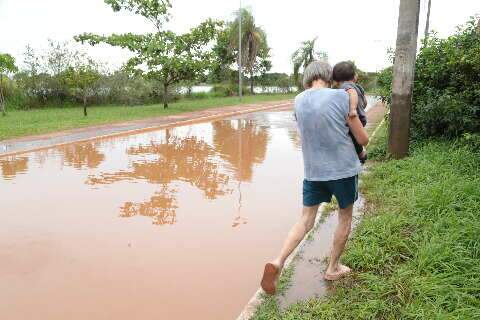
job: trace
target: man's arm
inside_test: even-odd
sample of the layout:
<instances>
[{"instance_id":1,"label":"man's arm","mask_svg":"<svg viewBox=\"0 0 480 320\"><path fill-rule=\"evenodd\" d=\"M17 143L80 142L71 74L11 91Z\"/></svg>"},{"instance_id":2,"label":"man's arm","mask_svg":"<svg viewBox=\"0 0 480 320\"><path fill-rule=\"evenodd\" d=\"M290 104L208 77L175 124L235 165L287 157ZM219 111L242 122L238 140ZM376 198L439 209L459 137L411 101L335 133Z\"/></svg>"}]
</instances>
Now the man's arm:
<instances>
[{"instance_id":1,"label":"man's arm","mask_svg":"<svg viewBox=\"0 0 480 320\"><path fill-rule=\"evenodd\" d=\"M368 144L369 140L368 134L357 116L353 117L347 116L347 123L353 135L357 141L360 145L365 146Z\"/></svg>"}]
</instances>

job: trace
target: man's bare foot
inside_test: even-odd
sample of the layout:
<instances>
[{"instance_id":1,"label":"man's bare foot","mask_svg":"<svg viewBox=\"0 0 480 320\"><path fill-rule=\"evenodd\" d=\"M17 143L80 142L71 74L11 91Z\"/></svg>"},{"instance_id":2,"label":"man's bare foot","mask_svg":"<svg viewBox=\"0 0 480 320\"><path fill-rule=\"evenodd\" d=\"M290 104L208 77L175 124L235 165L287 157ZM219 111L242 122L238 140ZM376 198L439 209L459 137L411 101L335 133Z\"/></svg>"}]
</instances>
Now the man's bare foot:
<instances>
[{"instance_id":1,"label":"man's bare foot","mask_svg":"<svg viewBox=\"0 0 480 320\"><path fill-rule=\"evenodd\" d=\"M343 277L352 271L351 270L351 269L345 265L339 264L337 268L334 270L328 270L325 272L324 279L327 280L332 281L337 280Z\"/></svg>"},{"instance_id":2,"label":"man's bare foot","mask_svg":"<svg viewBox=\"0 0 480 320\"><path fill-rule=\"evenodd\" d=\"M264 291L268 294L271 295L275 294L277 285L277 281L280 273L281 271L281 267L276 263L267 263L264 269L264 273L261 282L261 286Z\"/></svg>"}]
</instances>

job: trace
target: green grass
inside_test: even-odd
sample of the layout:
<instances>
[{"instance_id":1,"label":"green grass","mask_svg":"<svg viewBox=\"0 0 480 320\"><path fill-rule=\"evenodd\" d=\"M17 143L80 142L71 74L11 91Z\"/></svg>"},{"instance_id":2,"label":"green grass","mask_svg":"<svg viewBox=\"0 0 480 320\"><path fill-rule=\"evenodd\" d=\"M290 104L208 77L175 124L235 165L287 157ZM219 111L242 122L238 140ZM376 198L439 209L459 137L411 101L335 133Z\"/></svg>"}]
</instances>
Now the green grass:
<instances>
[{"instance_id":1,"label":"green grass","mask_svg":"<svg viewBox=\"0 0 480 320\"><path fill-rule=\"evenodd\" d=\"M39 134L74 128L146 118L160 116L176 114L183 112L196 111L208 108L227 106L250 103L256 103L268 101L281 100L293 98L294 94L267 94L263 95L246 96L240 101L237 97L215 98L210 98L191 100L183 100L170 104L168 109L163 109L163 105L129 106L93 106L88 108L88 116L84 118L82 107L56 108L48 108L25 111L12 111L8 112L6 117L0 116L0 140L28 135Z\"/></svg>"},{"instance_id":2,"label":"green grass","mask_svg":"<svg viewBox=\"0 0 480 320\"><path fill-rule=\"evenodd\" d=\"M480 155L477 149L457 140L453 141L431 141L415 144L410 158L378 163L370 168L370 172L363 177L363 193L368 203L365 216L357 227L345 253L344 262L356 270L353 275L335 284L335 290L324 299L314 299L291 306L283 314L273 307L256 314L255 319L456 319L480 319ZM377 147L385 143L385 135L380 133Z\"/></svg>"}]
</instances>

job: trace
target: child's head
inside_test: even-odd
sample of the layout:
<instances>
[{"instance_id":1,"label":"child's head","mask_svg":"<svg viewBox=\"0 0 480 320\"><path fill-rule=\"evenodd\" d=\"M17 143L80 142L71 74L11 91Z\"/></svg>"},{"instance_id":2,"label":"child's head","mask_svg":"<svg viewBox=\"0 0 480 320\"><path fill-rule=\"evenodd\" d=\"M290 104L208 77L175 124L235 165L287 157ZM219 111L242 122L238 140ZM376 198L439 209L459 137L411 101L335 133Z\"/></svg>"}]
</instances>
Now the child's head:
<instances>
[{"instance_id":1,"label":"child's head","mask_svg":"<svg viewBox=\"0 0 480 320\"><path fill-rule=\"evenodd\" d=\"M342 82L351 81L355 81L356 75L355 69L355 65L351 62L347 61L343 61L345 62L340 62L335 65L333 69L333 73L332 77L334 81L341 83Z\"/></svg>"}]
</instances>

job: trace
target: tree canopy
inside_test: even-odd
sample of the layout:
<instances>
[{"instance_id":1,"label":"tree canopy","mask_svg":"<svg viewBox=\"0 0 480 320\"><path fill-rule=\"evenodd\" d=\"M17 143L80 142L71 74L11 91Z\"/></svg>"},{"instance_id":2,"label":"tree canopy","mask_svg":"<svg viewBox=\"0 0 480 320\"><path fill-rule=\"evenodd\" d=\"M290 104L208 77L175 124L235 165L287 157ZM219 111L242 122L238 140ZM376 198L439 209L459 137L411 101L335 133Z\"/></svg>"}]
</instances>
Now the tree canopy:
<instances>
[{"instance_id":1,"label":"tree canopy","mask_svg":"<svg viewBox=\"0 0 480 320\"><path fill-rule=\"evenodd\" d=\"M0 53L0 73L3 74L16 72L19 70L18 69L15 64L15 59L9 54L4 53Z\"/></svg>"},{"instance_id":2,"label":"tree canopy","mask_svg":"<svg viewBox=\"0 0 480 320\"><path fill-rule=\"evenodd\" d=\"M230 52L235 52L234 57L238 57L239 45L241 39L241 52L240 54L243 67L250 76L250 83L252 94L253 92L253 84L254 76L257 75L262 74L270 70L272 65L270 61L270 49L268 46L266 33L261 27L256 24L255 19L250 10L244 8L235 12L235 19L228 24L227 32L228 34ZM239 25L240 13L241 15L241 31L239 36Z\"/></svg>"},{"instance_id":3,"label":"tree canopy","mask_svg":"<svg viewBox=\"0 0 480 320\"><path fill-rule=\"evenodd\" d=\"M187 33L178 35L171 31L165 31L161 29L164 21L168 21L168 10L171 6L169 1L151 0L104 0L116 11L124 9L141 15L154 24L157 29L155 33L137 34L130 33L122 34L113 34L108 36L85 33L74 38L78 41L92 45L103 43L128 49L135 54L126 64L126 69L136 74L142 74L149 78L158 80L164 87L164 107L168 108L168 86L184 80L194 80L201 76L215 65L214 53L207 48L210 42L216 38L221 22L210 19L193 28Z\"/></svg>"},{"instance_id":4,"label":"tree canopy","mask_svg":"<svg viewBox=\"0 0 480 320\"><path fill-rule=\"evenodd\" d=\"M295 82L298 82L299 72L302 68L305 69L312 61L316 60L320 60L327 61L328 59L328 54L323 51L315 51L315 45L317 38L316 38L302 42L300 47L293 53L291 58L293 63L294 68L293 73Z\"/></svg>"},{"instance_id":5,"label":"tree canopy","mask_svg":"<svg viewBox=\"0 0 480 320\"><path fill-rule=\"evenodd\" d=\"M74 66L70 66L65 72L63 76L71 91L73 95L81 99L83 103L84 112L84 116L87 116L87 101L89 94L89 92L93 92L93 88L101 77L98 64L94 60L87 57L79 57L76 62Z\"/></svg>"},{"instance_id":6,"label":"tree canopy","mask_svg":"<svg viewBox=\"0 0 480 320\"><path fill-rule=\"evenodd\" d=\"M3 116L4 115L6 114L5 109L5 104L3 92L3 75L7 73L11 73L19 71L15 64L15 59L9 54L4 53L0 53L0 108Z\"/></svg>"},{"instance_id":7,"label":"tree canopy","mask_svg":"<svg viewBox=\"0 0 480 320\"><path fill-rule=\"evenodd\" d=\"M172 6L169 0L103 0L106 4L110 5L113 11L118 12L122 10L128 11L142 16L152 23L158 31L160 31L164 23L169 21L170 17L168 11Z\"/></svg>"}]
</instances>

